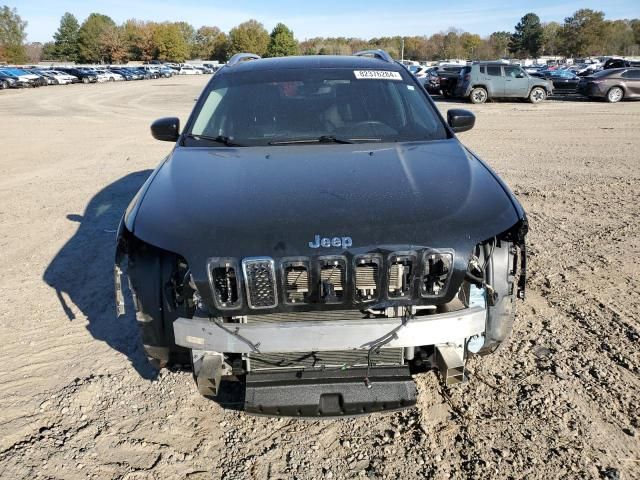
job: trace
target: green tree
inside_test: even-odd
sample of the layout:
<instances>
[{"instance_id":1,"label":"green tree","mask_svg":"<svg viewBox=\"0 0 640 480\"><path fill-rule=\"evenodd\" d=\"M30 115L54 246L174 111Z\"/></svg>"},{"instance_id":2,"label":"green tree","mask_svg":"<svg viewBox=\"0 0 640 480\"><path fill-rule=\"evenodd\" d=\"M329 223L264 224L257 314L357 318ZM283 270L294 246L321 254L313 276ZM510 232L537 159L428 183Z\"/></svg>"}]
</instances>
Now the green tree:
<instances>
[{"instance_id":1,"label":"green tree","mask_svg":"<svg viewBox=\"0 0 640 480\"><path fill-rule=\"evenodd\" d=\"M561 25L556 22L550 22L542 24L543 32L543 53L549 55L556 55L560 48L561 39L560 38Z\"/></svg>"},{"instance_id":2,"label":"green tree","mask_svg":"<svg viewBox=\"0 0 640 480\"><path fill-rule=\"evenodd\" d=\"M506 58L509 46L512 33L505 31L499 31L497 32L493 32L489 37L488 42L491 48L492 52L491 57L496 58Z\"/></svg>"},{"instance_id":3,"label":"green tree","mask_svg":"<svg viewBox=\"0 0 640 480\"><path fill-rule=\"evenodd\" d=\"M68 61L76 61L78 57L78 46L79 24L75 16L68 12L67 12L61 17L59 29L54 33L55 57L56 58Z\"/></svg>"},{"instance_id":4,"label":"green tree","mask_svg":"<svg viewBox=\"0 0 640 480\"><path fill-rule=\"evenodd\" d=\"M192 25L183 21L173 23L178 27L189 51L188 57L191 58L195 57L196 39L196 31Z\"/></svg>"},{"instance_id":5,"label":"green tree","mask_svg":"<svg viewBox=\"0 0 640 480\"><path fill-rule=\"evenodd\" d=\"M161 61L183 62L190 57L189 47L179 26L174 23L163 23L161 24L156 24L153 30L153 41L156 51L155 57Z\"/></svg>"},{"instance_id":6,"label":"green tree","mask_svg":"<svg viewBox=\"0 0 640 480\"><path fill-rule=\"evenodd\" d=\"M543 29L538 16L534 13L527 13L515 27L515 32L512 34L509 49L512 54L523 55L536 58L540 55L543 45Z\"/></svg>"},{"instance_id":7,"label":"green tree","mask_svg":"<svg viewBox=\"0 0 640 480\"><path fill-rule=\"evenodd\" d=\"M564 55L571 56L578 56L593 55L601 53L606 54L603 50L603 39L605 32L604 12L588 9L580 9L571 16L566 18L560 33L562 41L561 51Z\"/></svg>"},{"instance_id":8,"label":"green tree","mask_svg":"<svg viewBox=\"0 0 640 480\"><path fill-rule=\"evenodd\" d=\"M471 59L477 58L477 51L482 42L482 40L480 36L476 34L472 34L464 31L460 37L461 46L464 51L466 58Z\"/></svg>"},{"instance_id":9,"label":"green tree","mask_svg":"<svg viewBox=\"0 0 640 480\"><path fill-rule=\"evenodd\" d=\"M58 58L57 55L57 50L54 42L50 41L52 42L47 42L43 45L42 54L42 60L54 60Z\"/></svg>"},{"instance_id":10,"label":"green tree","mask_svg":"<svg viewBox=\"0 0 640 480\"><path fill-rule=\"evenodd\" d=\"M295 39L292 31L287 26L282 23L278 23L270 34L270 40L267 48L266 55L268 57L275 57L297 55L299 52L299 44Z\"/></svg>"},{"instance_id":11,"label":"green tree","mask_svg":"<svg viewBox=\"0 0 640 480\"><path fill-rule=\"evenodd\" d=\"M261 56L265 55L270 41L269 34L262 24L252 19L231 29L229 33L229 55L233 55L237 53L246 52L254 53Z\"/></svg>"},{"instance_id":12,"label":"green tree","mask_svg":"<svg viewBox=\"0 0 640 480\"><path fill-rule=\"evenodd\" d=\"M105 15L97 13L91 13L83 23L79 30L78 37L78 61L86 63L98 63L104 61L103 48L102 50L101 37L105 30L116 26L115 22L109 17Z\"/></svg>"},{"instance_id":13,"label":"green tree","mask_svg":"<svg viewBox=\"0 0 640 480\"><path fill-rule=\"evenodd\" d=\"M0 61L5 61L9 63L23 63L27 61L27 57L24 44L26 39L26 33L25 31L27 24L18 14L16 9L10 9L7 5L0 8Z\"/></svg>"},{"instance_id":14,"label":"green tree","mask_svg":"<svg viewBox=\"0 0 640 480\"><path fill-rule=\"evenodd\" d=\"M203 26L197 30L195 37L195 56L202 59L217 60L222 63L227 59L228 41L228 36L217 27Z\"/></svg>"}]
</instances>

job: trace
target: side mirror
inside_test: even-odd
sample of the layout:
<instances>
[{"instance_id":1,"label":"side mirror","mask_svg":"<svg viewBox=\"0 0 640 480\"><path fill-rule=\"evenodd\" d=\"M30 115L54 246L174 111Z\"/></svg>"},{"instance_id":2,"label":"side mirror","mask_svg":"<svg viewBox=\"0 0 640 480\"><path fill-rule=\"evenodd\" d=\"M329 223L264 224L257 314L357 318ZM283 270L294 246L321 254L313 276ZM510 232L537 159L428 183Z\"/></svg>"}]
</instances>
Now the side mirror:
<instances>
[{"instance_id":1,"label":"side mirror","mask_svg":"<svg viewBox=\"0 0 640 480\"><path fill-rule=\"evenodd\" d=\"M153 122L151 126L151 134L156 140L175 142L179 138L180 122L179 118L175 117L164 117Z\"/></svg>"},{"instance_id":2,"label":"side mirror","mask_svg":"<svg viewBox=\"0 0 640 480\"><path fill-rule=\"evenodd\" d=\"M447 113L447 121L452 130L456 133L464 132L472 129L475 123L475 115L471 112L467 110L461 109L450 109Z\"/></svg>"},{"instance_id":3,"label":"side mirror","mask_svg":"<svg viewBox=\"0 0 640 480\"><path fill-rule=\"evenodd\" d=\"M521 72L519 73L517 73L516 78L525 78L525 74Z\"/></svg>"}]
</instances>

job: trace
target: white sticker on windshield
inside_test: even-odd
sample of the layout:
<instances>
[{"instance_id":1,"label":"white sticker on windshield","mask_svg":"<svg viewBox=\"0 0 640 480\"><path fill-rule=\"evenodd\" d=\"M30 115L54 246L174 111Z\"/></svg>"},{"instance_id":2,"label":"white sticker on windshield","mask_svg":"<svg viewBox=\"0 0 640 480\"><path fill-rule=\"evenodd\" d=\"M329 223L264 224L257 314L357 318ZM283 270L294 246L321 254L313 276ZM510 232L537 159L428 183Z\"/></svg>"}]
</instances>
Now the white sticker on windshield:
<instances>
[{"instance_id":1,"label":"white sticker on windshield","mask_svg":"<svg viewBox=\"0 0 640 480\"><path fill-rule=\"evenodd\" d=\"M394 80L402 80L402 77L399 72L391 71L362 70L355 70L354 72L356 79L371 79Z\"/></svg>"}]
</instances>

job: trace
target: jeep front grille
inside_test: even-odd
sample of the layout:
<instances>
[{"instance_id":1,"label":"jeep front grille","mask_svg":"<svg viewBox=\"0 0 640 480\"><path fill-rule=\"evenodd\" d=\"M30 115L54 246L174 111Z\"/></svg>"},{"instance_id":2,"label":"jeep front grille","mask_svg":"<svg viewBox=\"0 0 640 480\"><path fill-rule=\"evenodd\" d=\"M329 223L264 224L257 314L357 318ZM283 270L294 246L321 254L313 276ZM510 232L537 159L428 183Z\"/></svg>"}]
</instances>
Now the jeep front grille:
<instances>
[{"instance_id":1,"label":"jeep front grille","mask_svg":"<svg viewBox=\"0 0 640 480\"><path fill-rule=\"evenodd\" d=\"M434 297L443 295L451 273L453 264L453 257L451 253L445 253L436 252L432 253L427 253L424 258L422 285L421 286L421 295L424 297Z\"/></svg>"},{"instance_id":2,"label":"jeep front grille","mask_svg":"<svg viewBox=\"0 0 640 480\"><path fill-rule=\"evenodd\" d=\"M213 258L209 260L208 270L210 282L214 300L217 307L221 309L231 309L238 308L241 303L241 290L239 286L237 263L232 259L226 258Z\"/></svg>"},{"instance_id":3,"label":"jeep front grille","mask_svg":"<svg viewBox=\"0 0 640 480\"><path fill-rule=\"evenodd\" d=\"M344 296L344 289L346 270L346 261L342 258L329 258L320 259L320 296L322 301L326 303L334 303L341 302Z\"/></svg>"},{"instance_id":4,"label":"jeep front grille","mask_svg":"<svg viewBox=\"0 0 640 480\"><path fill-rule=\"evenodd\" d=\"M278 305L275 276L274 261L270 258L250 258L242 260L242 264L247 294L247 300L249 307L255 309L272 308Z\"/></svg>"},{"instance_id":5,"label":"jeep front grille","mask_svg":"<svg viewBox=\"0 0 640 480\"><path fill-rule=\"evenodd\" d=\"M391 365L400 365L404 364L403 348L382 348L371 352L368 358L368 350L329 351L309 352L274 353L252 353L247 355L248 359L247 365L249 371L280 369L341 369L367 365L369 359L372 366Z\"/></svg>"},{"instance_id":6,"label":"jeep front grille","mask_svg":"<svg viewBox=\"0 0 640 480\"><path fill-rule=\"evenodd\" d=\"M411 295L412 278L413 274L413 269L415 262L415 255L409 254L392 254L389 260L390 265L389 269L388 292L389 297L394 298L407 297Z\"/></svg>"},{"instance_id":7,"label":"jeep front grille","mask_svg":"<svg viewBox=\"0 0 640 480\"><path fill-rule=\"evenodd\" d=\"M299 261L294 262L285 262L283 267L285 286L285 303L303 303L308 301L309 290L309 270L307 262Z\"/></svg>"},{"instance_id":8,"label":"jeep front grille","mask_svg":"<svg viewBox=\"0 0 640 480\"><path fill-rule=\"evenodd\" d=\"M357 301L370 301L377 297L381 259L375 256L362 256L356 257L355 264L355 293Z\"/></svg>"}]
</instances>

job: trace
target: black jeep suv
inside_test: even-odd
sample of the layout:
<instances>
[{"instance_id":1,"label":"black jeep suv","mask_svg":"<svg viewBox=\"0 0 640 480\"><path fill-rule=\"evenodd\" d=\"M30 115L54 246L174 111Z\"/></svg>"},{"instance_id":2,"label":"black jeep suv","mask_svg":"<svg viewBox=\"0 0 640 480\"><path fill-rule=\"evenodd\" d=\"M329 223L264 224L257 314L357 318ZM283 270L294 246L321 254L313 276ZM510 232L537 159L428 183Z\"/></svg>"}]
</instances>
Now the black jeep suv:
<instances>
[{"instance_id":1,"label":"black jeep suv","mask_svg":"<svg viewBox=\"0 0 640 480\"><path fill-rule=\"evenodd\" d=\"M446 122L419 81L381 50L346 56L315 56L262 59L252 54L237 54L209 81L182 131L177 117L154 121L150 129L155 138L176 143L174 148L149 177L128 208L118 230L115 267L116 297L119 315L124 312L129 284L146 353L161 366L173 363L192 364L199 392L214 398L229 379L244 382L246 411L264 415L325 416L351 415L412 406L416 395L411 372L437 366L447 384L465 381L464 363L469 354L490 354L507 338L513 321L516 298L524 295L526 215L517 200L489 166L461 144L455 134L472 128L475 116L466 110L449 109Z\"/></svg>"}]
</instances>

